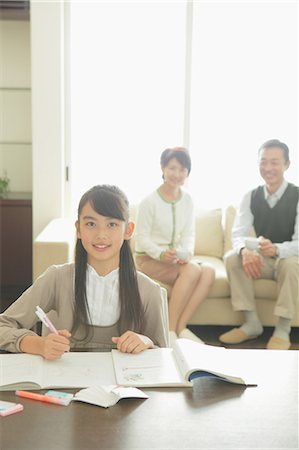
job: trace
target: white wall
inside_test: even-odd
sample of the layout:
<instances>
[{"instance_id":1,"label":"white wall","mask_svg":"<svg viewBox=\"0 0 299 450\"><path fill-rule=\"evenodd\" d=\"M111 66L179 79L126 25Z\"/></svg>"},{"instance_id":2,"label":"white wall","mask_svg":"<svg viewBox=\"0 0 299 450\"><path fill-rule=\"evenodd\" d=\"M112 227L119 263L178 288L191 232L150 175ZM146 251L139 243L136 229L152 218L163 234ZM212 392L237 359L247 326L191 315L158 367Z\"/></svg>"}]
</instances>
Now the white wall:
<instances>
[{"instance_id":1,"label":"white wall","mask_svg":"<svg viewBox=\"0 0 299 450\"><path fill-rule=\"evenodd\" d=\"M33 158L33 238L46 226L49 221L56 217L63 217L64 213L64 107L64 75L63 2L59 0L55 2L41 2L37 0L33 0L30 5L31 9L31 44L32 66L32 121L33 125L32 132Z\"/></svg>"},{"instance_id":2,"label":"white wall","mask_svg":"<svg viewBox=\"0 0 299 450\"><path fill-rule=\"evenodd\" d=\"M0 27L0 138L0 177L6 172L10 180L10 190L13 192L32 192L32 164L31 141L31 81L30 58L30 26L29 21L0 20Z\"/></svg>"}]
</instances>

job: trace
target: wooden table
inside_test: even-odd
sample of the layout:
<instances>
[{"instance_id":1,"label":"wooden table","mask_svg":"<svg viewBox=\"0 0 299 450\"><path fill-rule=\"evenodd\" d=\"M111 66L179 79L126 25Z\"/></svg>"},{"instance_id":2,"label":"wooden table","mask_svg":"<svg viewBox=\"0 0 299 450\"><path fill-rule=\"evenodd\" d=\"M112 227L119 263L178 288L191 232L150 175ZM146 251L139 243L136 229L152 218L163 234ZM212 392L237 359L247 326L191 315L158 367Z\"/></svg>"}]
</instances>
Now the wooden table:
<instances>
[{"instance_id":1,"label":"wooden table","mask_svg":"<svg viewBox=\"0 0 299 450\"><path fill-rule=\"evenodd\" d=\"M247 388L213 379L204 378L195 382L194 388L182 388L144 389L149 395L149 399L145 400L132 399L122 400L116 405L108 409L74 401L67 407L58 406L25 399L19 399L25 408L23 412L0 419L0 449L37 450L71 449L72 450L105 449L137 450L167 449L172 450L181 449L277 449L298 449L298 351L241 350L249 364L248 369L258 382L258 386ZM13 392L0 392L0 400L19 401Z\"/></svg>"}]
</instances>

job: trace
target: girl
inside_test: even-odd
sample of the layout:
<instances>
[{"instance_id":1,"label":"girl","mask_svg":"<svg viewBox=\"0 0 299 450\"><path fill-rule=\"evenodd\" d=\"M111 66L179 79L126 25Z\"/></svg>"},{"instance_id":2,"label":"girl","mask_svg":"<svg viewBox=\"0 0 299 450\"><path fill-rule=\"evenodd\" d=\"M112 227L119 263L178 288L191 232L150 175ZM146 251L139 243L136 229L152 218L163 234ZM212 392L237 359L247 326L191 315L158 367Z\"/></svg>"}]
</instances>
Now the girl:
<instances>
[{"instance_id":1,"label":"girl","mask_svg":"<svg viewBox=\"0 0 299 450\"><path fill-rule=\"evenodd\" d=\"M78 219L76 223L77 236L75 262L48 268L23 295L0 316L0 348L12 352L22 352L41 355L47 359L56 359L72 347L80 348L84 347L95 348L100 351L110 350L115 347L123 352L136 353L155 346L166 346L166 338L163 323L161 296L161 288L146 276L136 271L132 254L130 249L129 240L134 230L134 224L129 221L129 206L126 196L116 186L100 185L92 188L84 194L80 201L78 211ZM47 313L53 309L56 313L55 327L59 330L58 334L51 333L46 336L39 336L31 330L37 320L35 311L37 304Z\"/></svg>"},{"instance_id":2,"label":"girl","mask_svg":"<svg viewBox=\"0 0 299 450\"><path fill-rule=\"evenodd\" d=\"M214 269L206 264L199 265L190 261L194 250L194 237L195 239L193 204L191 197L181 189L191 170L191 159L186 149L177 147L172 149L166 149L161 156L161 164L163 184L140 204L136 225L136 263L139 270L158 281L172 286L169 304L169 324L171 341L175 340L178 336L202 342L199 338L186 328L188 322L202 301L207 297L215 277Z\"/></svg>"}]
</instances>

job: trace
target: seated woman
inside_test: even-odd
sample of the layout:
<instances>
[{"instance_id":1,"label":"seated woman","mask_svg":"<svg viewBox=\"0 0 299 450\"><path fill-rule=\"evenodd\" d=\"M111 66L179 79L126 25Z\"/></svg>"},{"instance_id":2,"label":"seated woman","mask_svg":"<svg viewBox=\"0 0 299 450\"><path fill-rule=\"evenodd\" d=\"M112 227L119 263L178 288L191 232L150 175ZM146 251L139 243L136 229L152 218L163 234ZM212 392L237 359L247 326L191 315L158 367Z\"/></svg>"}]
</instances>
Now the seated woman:
<instances>
[{"instance_id":1,"label":"seated woman","mask_svg":"<svg viewBox=\"0 0 299 450\"><path fill-rule=\"evenodd\" d=\"M207 264L200 264L190 261L194 251L195 233L194 207L191 196L181 188L189 175L191 168L191 160L188 151L183 148L178 147L166 150L161 155L161 164L163 184L140 203L136 224L135 244L136 252L136 262L138 269L150 277L163 283L172 285L172 289L169 304L169 318L170 338L171 342L179 336L202 342L196 335L186 328L189 320L193 315L199 305L207 296L214 281L215 275L214 268Z\"/></svg>"}]
</instances>

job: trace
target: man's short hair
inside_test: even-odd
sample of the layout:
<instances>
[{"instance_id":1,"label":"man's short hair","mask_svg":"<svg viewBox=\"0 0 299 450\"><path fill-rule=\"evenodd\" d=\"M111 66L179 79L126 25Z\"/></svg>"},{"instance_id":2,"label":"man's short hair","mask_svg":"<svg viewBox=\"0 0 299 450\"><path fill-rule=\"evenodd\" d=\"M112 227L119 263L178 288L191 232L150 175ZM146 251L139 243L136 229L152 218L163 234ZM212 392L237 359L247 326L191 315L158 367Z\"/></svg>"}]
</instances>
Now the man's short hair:
<instances>
[{"instance_id":1,"label":"man's short hair","mask_svg":"<svg viewBox=\"0 0 299 450\"><path fill-rule=\"evenodd\" d=\"M275 148L279 148L282 150L284 157L285 161L288 162L289 160L289 149L287 145L285 143L281 142L277 139L272 139L267 141L259 148L258 153L259 154L264 149Z\"/></svg>"}]
</instances>

